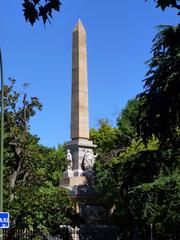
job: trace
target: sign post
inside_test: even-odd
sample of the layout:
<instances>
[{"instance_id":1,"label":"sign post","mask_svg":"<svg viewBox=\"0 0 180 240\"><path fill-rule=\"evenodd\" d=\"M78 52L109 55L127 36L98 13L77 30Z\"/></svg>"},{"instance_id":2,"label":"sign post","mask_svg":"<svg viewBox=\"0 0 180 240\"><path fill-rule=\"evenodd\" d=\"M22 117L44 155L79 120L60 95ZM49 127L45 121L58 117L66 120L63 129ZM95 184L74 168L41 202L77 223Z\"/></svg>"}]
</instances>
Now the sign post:
<instances>
[{"instance_id":1,"label":"sign post","mask_svg":"<svg viewBox=\"0 0 180 240\"><path fill-rule=\"evenodd\" d=\"M0 229L5 229L9 228L9 213L7 212L0 212Z\"/></svg>"},{"instance_id":2,"label":"sign post","mask_svg":"<svg viewBox=\"0 0 180 240\"><path fill-rule=\"evenodd\" d=\"M3 72L2 57L1 52L1 48L0 50L0 69L1 85L1 142L0 147L1 151L0 164L0 212L3 212L3 155L4 133L4 89ZM3 232L0 228L0 240L4 239L3 238Z\"/></svg>"}]
</instances>

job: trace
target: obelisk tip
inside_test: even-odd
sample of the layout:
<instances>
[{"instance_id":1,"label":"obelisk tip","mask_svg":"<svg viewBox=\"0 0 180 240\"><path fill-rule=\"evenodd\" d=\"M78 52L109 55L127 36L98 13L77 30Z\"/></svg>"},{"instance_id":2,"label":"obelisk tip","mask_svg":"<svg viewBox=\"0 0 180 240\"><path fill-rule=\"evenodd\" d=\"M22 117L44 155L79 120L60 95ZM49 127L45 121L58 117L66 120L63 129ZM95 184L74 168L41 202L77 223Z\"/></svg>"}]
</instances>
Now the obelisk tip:
<instances>
[{"instance_id":1,"label":"obelisk tip","mask_svg":"<svg viewBox=\"0 0 180 240\"><path fill-rule=\"evenodd\" d=\"M79 18L77 23L73 31L73 32L81 30L84 30L85 32L85 29L82 22L80 18Z\"/></svg>"}]
</instances>

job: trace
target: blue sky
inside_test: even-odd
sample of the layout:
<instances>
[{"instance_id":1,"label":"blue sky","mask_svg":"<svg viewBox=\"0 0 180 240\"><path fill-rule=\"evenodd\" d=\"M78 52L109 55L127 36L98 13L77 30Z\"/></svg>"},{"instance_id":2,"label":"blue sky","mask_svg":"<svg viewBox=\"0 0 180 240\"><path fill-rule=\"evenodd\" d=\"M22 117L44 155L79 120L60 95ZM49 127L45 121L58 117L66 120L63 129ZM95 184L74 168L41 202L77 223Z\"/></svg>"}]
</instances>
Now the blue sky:
<instances>
[{"instance_id":1,"label":"blue sky","mask_svg":"<svg viewBox=\"0 0 180 240\"><path fill-rule=\"evenodd\" d=\"M41 21L32 27L25 22L22 11L21 0L15 1L7 0L1 2L0 6L1 10L0 20L1 24L0 45L3 51L4 69L4 75L6 83L9 77L14 77L17 81L17 90L24 91L22 85L25 82L30 84L27 91L30 96L37 96L43 104L43 110L36 115L31 121L31 133L39 135L41 144L52 147L69 140L70 136L71 75L72 45L72 31L78 19L81 19L87 31L88 59L89 103L90 127L98 127L98 119L107 118L115 127L117 117L126 104L128 100L132 98L143 89L143 85L142 80L147 69L144 63L150 56L150 49L152 45L152 40L156 32L155 26L162 24L166 24L177 25L179 20L175 10L170 9L164 12L155 8L154 1L150 0L146 3L142 0L75 0L62 0L63 5L60 13L55 13L52 21L52 25L47 24L45 29Z\"/></svg>"}]
</instances>

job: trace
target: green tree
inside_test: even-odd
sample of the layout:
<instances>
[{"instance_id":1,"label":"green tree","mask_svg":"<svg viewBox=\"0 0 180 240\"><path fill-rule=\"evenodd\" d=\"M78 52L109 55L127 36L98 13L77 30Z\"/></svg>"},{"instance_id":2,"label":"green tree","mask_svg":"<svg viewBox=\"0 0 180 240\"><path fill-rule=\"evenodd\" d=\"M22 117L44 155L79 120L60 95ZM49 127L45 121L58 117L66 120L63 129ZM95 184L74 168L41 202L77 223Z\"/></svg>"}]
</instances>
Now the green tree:
<instances>
[{"instance_id":1,"label":"green tree","mask_svg":"<svg viewBox=\"0 0 180 240\"><path fill-rule=\"evenodd\" d=\"M112 127L108 121L109 120L104 119L100 119L99 122L99 127L97 130L93 128L94 129L90 129L90 137L97 146L97 151L100 155L104 154L108 152L112 149L116 148L117 144L118 137L118 133L117 129Z\"/></svg>"},{"instance_id":2,"label":"green tree","mask_svg":"<svg viewBox=\"0 0 180 240\"><path fill-rule=\"evenodd\" d=\"M147 228L152 222L156 228L157 232L161 234L163 238L170 234L178 232L179 216L178 211L179 203L179 160L180 152L173 149L160 149L159 143L157 139L153 138L145 145L141 139L133 139L126 151L120 153L109 161L104 163L100 159L96 167L96 187L102 193L101 200L105 205L109 211L109 215L121 228L126 233L130 232L133 228L137 227L142 230Z\"/></svg>"},{"instance_id":3,"label":"green tree","mask_svg":"<svg viewBox=\"0 0 180 240\"><path fill-rule=\"evenodd\" d=\"M166 26L159 27L159 31L154 40L154 44L152 50L153 56L148 63L149 69L145 81L145 91L137 96L137 99L129 102L117 121L120 135L130 136L129 141L123 152L119 152L108 161L104 162L100 157L96 165L96 174L97 172L96 186L102 193L101 201L106 205L109 210L109 215L114 218L124 232L124 238L126 239L133 228L138 227L141 231L151 224L153 224L162 239L169 239L170 234L177 234L179 230L178 226L180 222L179 213L179 175L180 171L179 167L180 151L179 146L180 129L179 131L180 87L179 82L180 76L179 72L180 60L180 32L178 27ZM159 7L164 5L179 8L175 5L179 1L156 1Z\"/></svg>"},{"instance_id":4,"label":"green tree","mask_svg":"<svg viewBox=\"0 0 180 240\"><path fill-rule=\"evenodd\" d=\"M179 217L178 213L179 185L179 158L180 154L179 143L179 105L180 101L179 82L179 26L175 27L168 27L161 27L159 32L154 40L153 53L153 57L149 62L150 69L145 80L145 91L138 95L137 99L129 102L117 121L120 135L129 136L129 142L124 145L126 147L124 152L120 152L105 162L101 159L97 162L96 167L97 176L96 183L96 187L102 191L102 202L108 207L109 211L114 209L113 215L125 233L129 232L135 227L139 227L141 230L146 228L152 222L162 237L167 238L168 234L174 233L178 232ZM142 139L136 136L138 132ZM122 142L119 142L119 146L122 146ZM117 138L116 142L121 138Z\"/></svg>"},{"instance_id":5,"label":"green tree","mask_svg":"<svg viewBox=\"0 0 180 240\"><path fill-rule=\"evenodd\" d=\"M21 97L19 93L14 90L15 79L10 79L10 86L4 86L4 102L5 106L4 117L5 137L4 141L5 151L5 166L7 163L9 176L8 179L8 185L10 189L11 193L11 200L15 199L14 198L14 188L16 184L17 179L18 179L20 175L22 180L25 179L28 174L26 166L27 166L26 159L32 159L32 152L28 150L34 144L38 142L37 136L32 136L29 131L29 124L30 118L34 116L37 110L41 110L42 106L38 99L36 97L32 97L28 103L27 94L25 94ZM22 101L22 106L18 106L20 101Z\"/></svg>"},{"instance_id":6,"label":"green tree","mask_svg":"<svg viewBox=\"0 0 180 240\"><path fill-rule=\"evenodd\" d=\"M155 172L153 165L151 161L152 157L154 153L158 147L158 141L154 139L148 142L147 147L142 143L141 139L133 139L125 151L121 152L109 161L105 163L99 160L99 164L96 168L97 174L97 178L96 185L98 189L103 189L103 194L102 198L107 202L110 208L115 205L117 210L116 213L120 210L118 207L120 203L124 202L124 206L121 210L123 211L126 205L123 199L128 197L128 191L137 185L146 181L152 181L153 175L152 173ZM151 173L150 169L152 168L152 171ZM126 204L128 200L126 199Z\"/></svg>"},{"instance_id":7,"label":"green tree","mask_svg":"<svg viewBox=\"0 0 180 240\"><path fill-rule=\"evenodd\" d=\"M137 128L139 120L139 110L142 104L142 99L138 98L136 99L129 100L127 104L117 119L117 125L120 132L124 137L124 140L126 140L126 146L129 142L133 141L131 140L137 136Z\"/></svg>"},{"instance_id":8,"label":"green tree","mask_svg":"<svg viewBox=\"0 0 180 240\"><path fill-rule=\"evenodd\" d=\"M44 24L45 24L48 20L50 24L50 18L52 18L52 11L60 11L61 1L59 0L45 0L47 1L39 0L24 0L22 6L23 6L23 10L26 21L29 21L31 24L32 25L41 18Z\"/></svg>"},{"instance_id":9,"label":"green tree","mask_svg":"<svg viewBox=\"0 0 180 240\"><path fill-rule=\"evenodd\" d=\"M179 0L154 0L155 4L156 2L156 7L160 7L163 11L168 7L175 8L179 10L180 10L180 7ZM149 0L144 0L147 1ZM179 12L178 14L180 14Z\"/></svg>"},{"instance_id":10,"label":"green tree","mask_svg":"<svg viewBox=\"0 0 180 240\"><path fill-rule=\"evenodd\" d=\"M30 126L29 121L35 114L37 110L41 110L42 106L37 97L33 97L29 99L26 93L22 94L22 95L15 91L15 80L10 79L10 85L5 85L5 124L4 159L4 203L5 211L10 211L11 221L16 228L27 228L31 229L35 227L53 233L58 233L60 223L61 224L71 223L74 212L66 191L59 188L59 179L66 166L65 151L62 145L57 148L59 149L45 147L38 144L39 140L37 136L30 133Z\"/></svg>"},{"instance_id":11,"label":"green tree","mask_svg":"<svg viewBox=\"0 0 180 240\"><path fill-rule=\"evenodd\" d=\"M153 134L159 139L162 144L170 144L175 145L179 144L179 137L180 115L180 80L179 82L180 76L180 24L176 27L168 26L160 26L159 31L153 41L154 42L152 50L153 56L148 62L149 70L146 75L145 83L144 87L145 91L139 95L143 100L143 105L141 106L140 113L141 118L139 124L139 133L145 142L149 138L151 138Z\"/></svg>"},{"instance_id":12,"label":"green tree","mask_svg":"<svg viewBox=\"0 0 180 240\"><path fill-rule=\"evenodd\" d=\"M171 175L165 176L161 176L152 183L145 183L141 185L134 188L130 194L130 208L133 215L137 217L143 222L149 224L153 223L155 228L157 232L161 233L162 237L166 237L168 240L168 233L179 233L180 217L178 209L180 208L180 177L179 172L174 171Z\"/></svg>"},{"instance_id":13,"label":"green tree","mask_svg":"<svg viewBox=\"0 0 180 240\"><path fill-rule=\"evenodd\" d=\"M28 20L31 24L32 25L37 21L40 19L42 19L44 24L48 21L50 22L50 18L52 18L52 11L54 10L59 12L60 11L60 7L62 4L60 0L45 0L47 1L39 0L24 0L22 6L23 4L23 7L24 15L27 22ZM180 7L179 0L154 0L155 4L156 2L156 7L160 7L163 11L168 7L176 8L176 9L180 10ZM149 0L145 0L147 1Z\"/></svg>"}]
</instances>

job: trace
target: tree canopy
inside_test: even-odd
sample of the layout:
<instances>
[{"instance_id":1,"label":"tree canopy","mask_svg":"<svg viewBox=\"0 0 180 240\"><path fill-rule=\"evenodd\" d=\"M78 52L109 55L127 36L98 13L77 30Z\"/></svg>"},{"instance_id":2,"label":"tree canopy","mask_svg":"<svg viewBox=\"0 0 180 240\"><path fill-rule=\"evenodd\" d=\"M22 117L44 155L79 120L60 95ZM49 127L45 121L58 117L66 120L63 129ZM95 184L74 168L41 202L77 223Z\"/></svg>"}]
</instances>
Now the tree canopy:
<instances>
[{"instance_id":1,"label":"tree canopy","mask_svg":"<svg viewBox=\"0 0 180 240\"><path fill-rule=\"evenodd\" d=\"M15 90L15 80L10 78L10 84L4 86L5 109L4 116L5 137L4 140L4 211L10 212L11 222L11 228L23 228L30 229L37 228L54 234L58 233L60 224L69 224L74 222L74 212L72 204L65 190L59 188L59 180L67 164L65 156L65 151L63 146L59 146L58 149L46 147L43 146L38 143L39 139L37 136L30 133L30 120L35 114L37 110L41 110L42 106L37 97L33 97L29 98L26 92L20 94L20 93Z\"/></svg>"},{"instance_id":2,"label":"tree canopy","mask_svg":"<svg viewBox=\"0 0 180 240\"><path fill-rule=\"evenodd\" d=\"M158 32L153 40L152 57L147 63L149 69L144 80L144 92L138 94L134 100L130 100L117 119L117 127L112 129L116 134L116 138L109 135L109 141L112 149L104 148L109 159L105 162L102 154L98 159L95 167L96 173L96 188L102 191L102 196L100 200L106 205L109 211L109 215L124 231L124 236L130 237L132 229L136 228L141 230L153 227L159 235L161 239L169 239L172 234L178 239L180 220L178 211L179 207L180 162L179 164L180 154L180 86L180 25L176 26L161 26L157 28ZM157 7L170 6L179 7L176 5L170 5L176 1L156 1ZM113 155L107 153L111 153L113 147L123 150ZM96 138L101 138L101 127L97 130ZM99 139L96 139L97 144Z\"/></svg>"},{"instance_id":3,"label":"tree canopy","mask_svg":"<svg viewBox=\"0 0 180 240\"><path fill-rule=\"evenodd\" d=\"M59 13L62 4L60 0L23 0L22 7L23 5L23 10L26 21L30 22L31 25L34 25L35 22L41 19L42 20L45 25L47 21L50 23L50 19L53 17L52 14L53 11L58 11ZM156 2L156 7L160 7L163 11L168 7L175 8L179 10L180 10L180 7L179 0L154 0L155 4ZM147 0L146 0L144 1L149 1ZM177 13L180 14L180 12Z\"/></svg>"},{"instance_id":4,"label":"tree canopy","mask_svg":"<svg viewBox=\"0 0 180 240\"><path fill-rule=\"evenodd\" d=\"M52 12L55 11L60 11L61 3L61 1L59 0L48 0L44 1L40 0L24 0L22 6L23 6L23 10L26 21L29 21L31 24L32 25L37 21L41 19L43 19L42 20L44 24L48 21L50 24L50 18L52 18Z\"/></svg>"},{"instance_id":5,"label":"tree canopy","mask_svg":"<svg viewBox=\"0 0 180 240\"><path fill-rule=\"evenodd\" d=\"M180 10L180 5L179 0L154 0L155 4L156 2L156 7L160 7L163 11L168 7L176 8L176 9ZM178 13L179 15L180 13L180 12ZM144 0L147 1L149 0Z\"/></svg>"},{"instance_id":6,"label":"tree canopy","mask_svg":"<svg viewBox=\"0 0 180 240\"><path fill-rule=\"evenodd\" d=\"M142 137L145 140L150 137L154 134L161 142L163 144L167 143L176 144L179 139L180 113L179 109L180 109L180 51L180 24L176 27L170 26L160 26L159 31L153 41L154 43L152 48L152 52L153 56L148 62L149 70L146 75L144 89L145 87L145 91L139 95L143 100L143 104L141 107L141 118L139 124L139 133Z\"/></svg>"}]
</instances>

